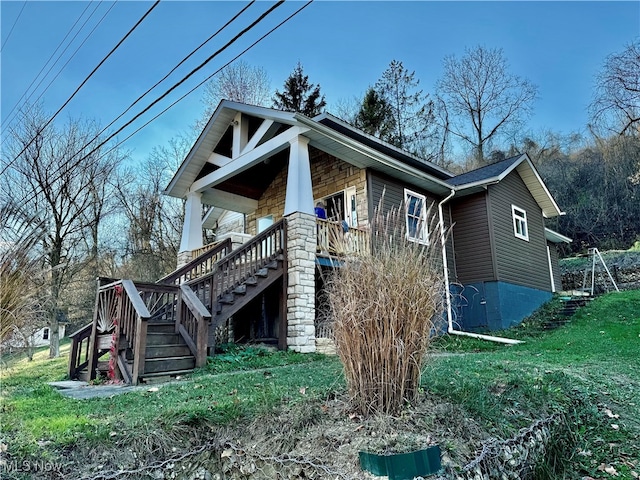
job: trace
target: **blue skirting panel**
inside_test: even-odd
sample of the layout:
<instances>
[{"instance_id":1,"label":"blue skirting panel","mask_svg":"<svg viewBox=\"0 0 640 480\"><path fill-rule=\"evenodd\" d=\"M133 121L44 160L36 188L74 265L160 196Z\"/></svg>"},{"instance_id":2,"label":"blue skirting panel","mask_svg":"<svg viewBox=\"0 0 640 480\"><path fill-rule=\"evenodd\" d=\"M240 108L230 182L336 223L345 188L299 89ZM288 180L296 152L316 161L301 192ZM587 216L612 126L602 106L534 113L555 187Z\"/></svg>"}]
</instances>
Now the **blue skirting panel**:
<instances>
[{"instance_id":1,"label":"blue skirting panel","mask_svg":"<svg viewBox=\"0 0 640 480\"><path fill-rule=\"evenodd\" d=\"M453 297L454 314L456 323L455 328L466 331L473 332L493 331L505 329L518 324L542 305L552 298L552 293L532 288L505 282L478 282L473 284L459 285L451 285L451 290Z\"/></svg>"}]
</instances>

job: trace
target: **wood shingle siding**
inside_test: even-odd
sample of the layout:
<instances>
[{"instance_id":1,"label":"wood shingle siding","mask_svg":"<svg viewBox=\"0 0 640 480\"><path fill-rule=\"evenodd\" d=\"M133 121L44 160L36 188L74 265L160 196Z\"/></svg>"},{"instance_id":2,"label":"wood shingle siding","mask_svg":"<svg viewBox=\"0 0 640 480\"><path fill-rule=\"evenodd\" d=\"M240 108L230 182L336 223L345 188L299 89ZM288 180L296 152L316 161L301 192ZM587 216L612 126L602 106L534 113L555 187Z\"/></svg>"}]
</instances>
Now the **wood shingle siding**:
<instances>
[{"instance_id":1,"label":"wood shingle siding","mask_svg":"<svg viewBox=\"0 0 640 480\"><path fill-rule=\"evenodd\" d=\"M542 211L532 196L517 172L512 172L498 184L489 186L488 190L489 208L496 260L497 280L525 286L545 291L551 291L551 284ZM512 205L526 211L529 241L515 237L514 230L512 212Z\"/></svg>"},{"instance_id":2,"label":"wood shingle siding","mask_svg":"<svg viewBox=\"0 0 640 480\"><path fill-rule=\"evenodd\" d=\"M455 255L455 262L457 270L457 282L465 284L481 281L491 281L496 280L492 256L486 194L483 192L462 198L451 204L452 216L454 224L453 231Z\"/></svg>"}]
</instances>

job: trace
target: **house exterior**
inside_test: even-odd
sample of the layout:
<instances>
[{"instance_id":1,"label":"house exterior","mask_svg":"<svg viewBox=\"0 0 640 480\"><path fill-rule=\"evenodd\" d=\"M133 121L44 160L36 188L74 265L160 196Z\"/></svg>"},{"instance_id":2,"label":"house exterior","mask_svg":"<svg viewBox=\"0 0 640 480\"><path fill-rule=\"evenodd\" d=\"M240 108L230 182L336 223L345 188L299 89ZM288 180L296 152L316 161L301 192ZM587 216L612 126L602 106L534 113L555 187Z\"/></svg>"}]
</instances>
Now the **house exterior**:
<instances>
[{"instance_id":1,"label":"house exterior","mask_svg":"<svg viewBox=\"0 0 640 480\"><path fill-rule=\"evenodd\" d=\"M287 226L283 274L233 315L232 340L259 338L258 331L278 336L279 347L305 352L315 351L319 325L317 319L318 269L335 264L335 253L325 248L327 230L342 224L355 238L367 228L378 204L385 210L407 204L406 218L410 239L421 242L442 242L428 231L427 210L443 227L452 229L442 248L445 276L451 294L449 313L459 329L470 331L498 330L517 323L561 289L556 245L571 240L544 227L544 219L563 214L525 153L458 176L362 132L327 113L312 117L227 101L222 101L164 192L187 201L178 264L184 266L209 247L203 245L202 228L216 228L218 242L230 238L235 249L283 220ZM324 202L329 221L316 220L313 208L319 200ZM258 317L264 326L246 326Z\"/></svg>"}]
</instances>

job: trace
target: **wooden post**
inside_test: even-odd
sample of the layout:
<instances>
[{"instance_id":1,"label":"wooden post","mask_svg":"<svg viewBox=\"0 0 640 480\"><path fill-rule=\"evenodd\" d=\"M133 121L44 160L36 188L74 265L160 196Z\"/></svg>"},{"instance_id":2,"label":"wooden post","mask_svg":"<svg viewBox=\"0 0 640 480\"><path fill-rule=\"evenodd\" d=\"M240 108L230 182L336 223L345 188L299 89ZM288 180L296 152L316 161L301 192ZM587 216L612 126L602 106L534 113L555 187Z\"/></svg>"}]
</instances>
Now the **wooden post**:
<instances>
[{"instance_id":1,"label":"wooden post","mask_svg":"<svg viewBox=\"0 0 640 480\"><path fill-rule=\"evenodd\" d=\"M143 318L139 315L136 315L136 324L135 345L133 345L134 355L132 370L132 384L137 385L139 377L144 374L146 342L147 336L147 318Z\"/></svg>"},{"instance_id":2,"label":"wooden post","mask_svg":"<svg viewBox=\"0 0 640 480\"><path fill-rule=\"evenodd\" d=\"M204 318L198 315L197 320L197 336L196 341L197 353L195 365L197 367L201 367L206 365L207 359L208 330L208 324L211 318Z\"/></svg>"},{"instance_id":3,"label":"wooden post","mask_svg":"<svg viewBox=\"0 0 640 480\"><path fill-rule=\"evenodd\" d=\"M94 311L91 334L88 346L88 379L92 380L96 378L96 374L95 370L97 366L97 323L100 294L101 281L98 277L96 280L96 298L94 307Z\"/></svg>"}]
</instances>

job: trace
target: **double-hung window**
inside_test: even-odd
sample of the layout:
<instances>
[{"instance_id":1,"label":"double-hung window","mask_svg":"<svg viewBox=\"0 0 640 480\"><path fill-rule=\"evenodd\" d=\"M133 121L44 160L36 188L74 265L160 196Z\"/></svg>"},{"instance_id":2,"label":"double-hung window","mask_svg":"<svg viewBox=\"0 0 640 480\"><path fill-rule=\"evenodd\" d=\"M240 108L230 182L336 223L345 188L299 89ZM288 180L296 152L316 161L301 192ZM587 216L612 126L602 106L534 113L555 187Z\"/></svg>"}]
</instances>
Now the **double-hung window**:
<instances>
[{"instance_id":1,"label":"double-hung window","mask_svg":"<svg viewBox=\"0 0 640 480\"><path fill-rule=\"evenodd\" d=\"M428 243L427 215L426 200L425 196L406 189L404 191L405 200L407 239L421 243Z\"/></svg>"},{"instance_id":2,"label":"double-hung window","mask_svg":"<svg viewBox=\"0 0 640 480\"><path fill-rule=\"evenodd\" d=\"M529 240L527 220L526 211L512 204L512 214L514 231L514 235L518 238L528 241Z\"/></svg>"}]
</instances>

